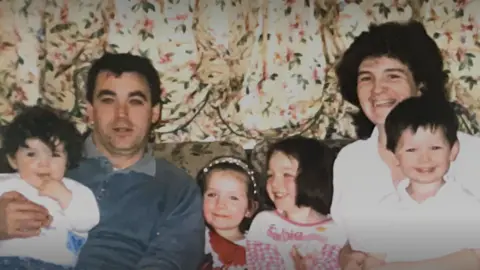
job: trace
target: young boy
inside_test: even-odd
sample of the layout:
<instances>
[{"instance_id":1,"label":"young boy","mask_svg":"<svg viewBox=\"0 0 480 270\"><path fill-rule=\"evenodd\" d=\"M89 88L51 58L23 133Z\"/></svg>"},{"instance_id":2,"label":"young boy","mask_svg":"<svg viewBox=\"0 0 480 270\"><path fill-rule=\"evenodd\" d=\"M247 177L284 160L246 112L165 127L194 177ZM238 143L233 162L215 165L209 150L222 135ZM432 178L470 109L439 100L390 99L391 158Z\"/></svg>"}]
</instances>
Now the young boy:
<instances>
[{"instance_id":1,"label":"young boy","mask_svg":"<svg viewBox=\"0 0 480 270\"><path fill-rule=\"evenodd\" d=\"M392 193L381 199L376 210L381 211L382 215L377 214L375 220L365 215L365 226L360 226L350 240L361 251L386 262L410 262L441 257L456 251L480 248L480 202L454 179L453 172L449 171L450 164L456 157L460 147L457 138L458 121L454 111L448 102L420 97L412 97L398 104L389 114L385 123L387 146L406 178L398 183Z\"/></svg>"},{"instance_id":2,"label":"young boy","mask_svg":"<svg viewBox=\"0 0 480 270\"><path fill-rule=\"evenodd\" d=\"M88 231L99 223L99 209L95 198L90 189L75 181L64 177L65 171L69 168L76 166L81 157L82 145L82 138L73 123L59 116L51 110L37 106L24 109L6 128L3 138L3 146L9 165L17 172L9 174L0 174L0 194L11 191L17 191L30 200L45 207L49 212L52 218L50 225L42 230L38 236L29 238L19 238L0 241L0 265L12 269L21 265L36 265L42 262L62 266L74 266L78 254L87 237Z\"/></svg>"}]
</instances>

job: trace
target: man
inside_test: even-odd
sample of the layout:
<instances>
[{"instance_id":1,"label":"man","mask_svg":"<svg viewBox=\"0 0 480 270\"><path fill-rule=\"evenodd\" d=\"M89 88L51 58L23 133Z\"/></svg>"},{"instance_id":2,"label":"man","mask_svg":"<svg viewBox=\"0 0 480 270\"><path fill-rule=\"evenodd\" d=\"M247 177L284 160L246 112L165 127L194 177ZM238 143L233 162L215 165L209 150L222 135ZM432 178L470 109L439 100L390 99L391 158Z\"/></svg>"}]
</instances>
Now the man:
<instances>
[{"instance_id":1,"label":"man","mask_svg":"<svg viewBox=\"0 0 480 270\"><path fill-rule=\"evenodd\" d=\"M67 176L88 186L95 194L99 204L101 217L99 225L92 230L87 241L79 255L76 269L196 269L202 260L204 244L204 223L202 213L201 195L195 183L185 172L162 159L155 160L147 144L152 125L160 119L160 83L158 73L148 59L128 54L107 54L94 62L88 74L86 94L87 102L87 115L92 129L84 144L85 158L78 167L69 172ZM49 224L48 212L40 206L33 204L17 193L8 193L0 198L0 239L29 237L39 234L41 228Z\"/></svg>"}]
</instances>

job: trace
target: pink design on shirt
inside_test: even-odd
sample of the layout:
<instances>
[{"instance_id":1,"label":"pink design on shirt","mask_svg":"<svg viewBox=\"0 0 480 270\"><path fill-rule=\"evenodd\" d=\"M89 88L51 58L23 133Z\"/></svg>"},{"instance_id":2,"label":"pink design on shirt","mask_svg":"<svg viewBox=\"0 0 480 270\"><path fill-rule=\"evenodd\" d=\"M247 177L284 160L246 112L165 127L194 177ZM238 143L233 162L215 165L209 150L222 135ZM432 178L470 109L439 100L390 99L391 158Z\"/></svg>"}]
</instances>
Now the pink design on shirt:
<instances>
[{"instance_id":1,"label":"pink design on shirt","mask_svg":"<svg viewBox=\"0 0 480 270\"><path fill-rule=\"evenodd\" d=\"M295 240L293 241L318 241L322 243L326 243L328 239L328 238L322 235L312 233L308 234L306 234L303 232L296 232L292 230L287 230L283 228L280 232L277 232L277 229L274 223L268 227L267 236L271 238L276 241L281 241L283 242Z\"/></svg>"},{"instance_id":2,"label":"pink design on shirt","mask_svg":"<svg viewBox=\"0 0 480 270\"><path fill-rule=\"evenodd\" d=\"M273 245L255 241L247 241L247 256L249 259L247 262L247 269L252 270L269 270L273 269L277 270L283 268L284 264L283 258L277 248Z\"/></svg>"},{"instance_id":3,"label":"pink design on shirt","mask_svg":"<svg viewBox=\"0 0 480 270\"><path fill-rule=\"evenodd\" d=\"M254 241L247 241L247 257L249 258L247 266L248 270L273 270L286 269L285 263L280 253L275 245ZM310 254L304 257L304 261L306 265L306 270L337 270L341 269L338 258L339 256L340 246L336 245L324 244L319 254Z\"/></svg>"},{"instance_id":4,"label":"pink design on shirt","mask_svg":"<svg viewBox=\"0 0 480 270\"><path fill-rule=\"evenodd\" d=\"M346 237L343 231L330 219L325 219L320 222L308 223L296 223L280 215L275 211L264 211L256 216L254 220L247 236L246 253L248 269L259 270L267 269L288 270L295 268L295 263L292 256L292 252L295 247L304 259L305 267L309 270L337 270L341 269L338 261L339 251L346 241Z\"/></svg>"}]
</instances>

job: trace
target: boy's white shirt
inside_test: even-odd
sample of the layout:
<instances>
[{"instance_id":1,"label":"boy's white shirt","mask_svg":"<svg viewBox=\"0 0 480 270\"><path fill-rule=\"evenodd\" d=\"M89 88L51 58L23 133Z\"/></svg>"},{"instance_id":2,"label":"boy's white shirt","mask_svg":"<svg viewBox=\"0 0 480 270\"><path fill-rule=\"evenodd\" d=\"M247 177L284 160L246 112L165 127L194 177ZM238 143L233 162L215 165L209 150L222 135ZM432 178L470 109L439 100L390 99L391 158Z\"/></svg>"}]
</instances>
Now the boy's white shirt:
<instances>
[{"instance_id":1,"label":"boy's white shirt","mask_svg":"<svg viewBox=\"0 0 480 270\"><path fill-rule=\"evenodd\" d=\"M453 178L446 176L445 183L435 195L420 203L416 202L407 192L410 181L406 179L399 183L396 190L383 198L379 203L377 208L368 212L364 226L357 224L356 228L351 228L349 234L350 244L357 250L385 255L385 261L390 262L401 262L416 261L441 257L464 249L471 248L475 249L480 248L480 201Z\"/></svg>"},{"instance_id":2,"label":"boy's white shirt","mask_svg":"<svg viewBox=\"0 0 480 270\"><path fill-rule=\"evenodd\" d=\"M374 128L371 137L366 140L358 140L342 148L335 160L333 178L333 195L332 206L330 210L332 218L348 232L350 228L354 228L370 221L364 218L384 197L396 190L391 179L391 174L390 170L380 157L378 153L378 129ZM454 179L476 197L480 199L480 168L477 157L480 152L480 138L460 132L457 133L460 149L455 161L451 165L448 174L456 178Z\"/></svg>"},{"instance_id":3,"label":"boy's white shirt","mask_svg":"<svg viewBox=\"0 0 480 270\"><path fill-rule=\"evenodd\" d=\"M334 168L334 181L333 198L331 210L331 216L337 223L347 228L357 225L354 223L359 219L363 219L362 214L369 210L373 206L377 205L378 201L395 190L391 178L391 171L378 154L378 141L379 133L376 127L368 140L358 140L342 148L335 161ZM459 184L480 199L480 167L477 156L480 151L480 138L460 132L457 132L460 150L455 161L451 165L448 175L452 175Z\"/></svg>"},{"instance_id":4,"label":"boy's white shirt","mask_svg":"<svg viewBox=\"0 0 480 270\"><path fill-rule=\"evenodd\" d=\"M18 238L0 241L0 256L10 256L29 257L56 264L65 265L74 265L78 254L70 251L67 246L68 240L68 233L72 232L77 236L82 237L86 239L89 231L99 223L100 217L99 208L95 197L92 191L87 187L69 178L65 178L62 180L65 185L72 193L72 199L69 205L66 209L62 209L58 202L46 196L40 196L38 190L20 178L18 174L15 173L11 174L0 174L0 195L10 191L16 191L20 193L30 200L47 208L53 219L49 228L44 228L39 236L28 238Z\"/></svg>"}]
</instances>

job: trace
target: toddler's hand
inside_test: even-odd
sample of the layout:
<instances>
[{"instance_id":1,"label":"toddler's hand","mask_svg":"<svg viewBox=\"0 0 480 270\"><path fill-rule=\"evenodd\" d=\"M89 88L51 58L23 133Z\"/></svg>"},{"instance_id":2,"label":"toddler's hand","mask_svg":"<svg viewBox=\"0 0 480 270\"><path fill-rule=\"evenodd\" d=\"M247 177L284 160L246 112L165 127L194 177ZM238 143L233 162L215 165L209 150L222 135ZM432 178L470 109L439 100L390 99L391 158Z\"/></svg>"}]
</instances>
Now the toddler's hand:
<instances>
[{"instance_id":1,"label":"toddler's hand","mask_svg":"<svg viewBox=\"0 0 480 270\"><path fill-rule=\"evenodd\" d=\"M58 202L62 208L63 209L67 208L70 203L72 196L71 191L66 187L62 181L49 180L45 180L40 186L39 189L39 193L41 196L45 196L49 197Z\"/></svg>"},{"instance_id":2,"label":"toddler's hand","mask_svg":"<svg viewBox=\"0 0 480 270\"><path fill-rule=\"evenodd\" d=\"M68 190L67 189L64 185L63 182L51 180L49 178L48 180L44 180L40 186L38 187L39 193L42 196L46 196L58 201L61 196L65 194Z\"/></svg>"}]
</instances>

